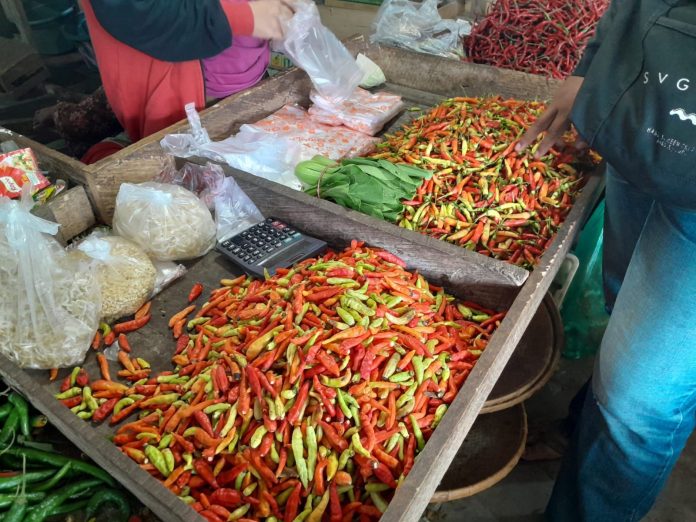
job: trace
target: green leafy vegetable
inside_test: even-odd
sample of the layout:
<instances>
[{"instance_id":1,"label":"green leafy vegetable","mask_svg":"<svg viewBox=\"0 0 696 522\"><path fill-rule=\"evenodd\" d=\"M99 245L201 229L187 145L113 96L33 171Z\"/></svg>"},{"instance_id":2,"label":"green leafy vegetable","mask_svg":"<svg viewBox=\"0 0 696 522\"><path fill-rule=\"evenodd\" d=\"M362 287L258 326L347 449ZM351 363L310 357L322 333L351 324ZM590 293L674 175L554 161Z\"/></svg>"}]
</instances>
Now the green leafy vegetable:
<instances>
[{"instance_id":1,"label":"green leafy vegetable","mask_svg":"<svg viewBox=\"0 0 696 522\"><path fill-rule=\"evenodd\" d=\"M413 199L417 188L424 179L428 179L433 173L410 166L397 164L380 159L353 158L337 162L318 156L310 160L298 164L295 173L305 186L305 193L329 200L341 205L384 220L395 221L402 210L401 200Z\"/></svg>"}]
</instances>

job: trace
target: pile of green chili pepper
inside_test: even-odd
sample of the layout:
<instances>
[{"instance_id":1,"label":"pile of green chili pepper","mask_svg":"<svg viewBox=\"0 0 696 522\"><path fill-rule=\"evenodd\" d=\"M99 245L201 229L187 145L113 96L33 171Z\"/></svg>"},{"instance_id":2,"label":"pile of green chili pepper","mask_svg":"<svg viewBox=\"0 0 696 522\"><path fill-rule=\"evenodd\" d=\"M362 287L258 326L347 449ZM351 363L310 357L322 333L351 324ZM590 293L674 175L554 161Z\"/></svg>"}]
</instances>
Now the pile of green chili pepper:
<instances>
[{"instance_id":1,"label":"pile of green chili pepper","mask_svg":"<svg viewBox=\"0 0 696 522\"><path fill-rule=\"evenodd\" d=\"M528 152L516 153L514 148L519 138L544 109L543 103L492 98L456 98L447 100L393 135L389 135L373 157L412 164L436 173L422 183L411 200L402 201L404 209L397 222L402 227L421 232L491 257L529 268L536 264L566 217L582 184L581 171L590 169L597 160L593 153L581 154L571 144L575 136L569 132L561 149L553 148L543 157L535 159L533 155L538 145Z\"/></svg>"},{"instance_id":2,"label":"pile of green chili pepper","mask_svg":"<svg viewBox=\"0 0 696 522\"><path fill-rule=\"evenodd\" d=\"M116 488L113 479L101 469L79 458L71 458L58 453L53 445L36 440L47 425L46 416L35 414L22 396L13 391L0 397L0 519L4 522L40 522L54 516L83 512L85 520L93 520L107 504L116 510L110 517L117 522L125 522L130 514L129 500L121 490Z\"/></svg>"},{"instance_id":3,"label":"pile of green chili pepper","mask_svg":"<svg viewBox=\"0 0 696 522\"><path fill-rule=\"evenodd\" d=\"M169 325L177 338L172 370L150 375L124 390L111 387L119 409L110 420L113 425L132 413L139 415L119 427L112 442L210 522L230 520L279 522L377 520L457 393L505 314L470 303L459 302L415 273L407 271L401 258L354 241L345 251L307 260L262 281L243 277L223 281L200 308L191 305L172 317Z\"/></svg>"}]
</instances>

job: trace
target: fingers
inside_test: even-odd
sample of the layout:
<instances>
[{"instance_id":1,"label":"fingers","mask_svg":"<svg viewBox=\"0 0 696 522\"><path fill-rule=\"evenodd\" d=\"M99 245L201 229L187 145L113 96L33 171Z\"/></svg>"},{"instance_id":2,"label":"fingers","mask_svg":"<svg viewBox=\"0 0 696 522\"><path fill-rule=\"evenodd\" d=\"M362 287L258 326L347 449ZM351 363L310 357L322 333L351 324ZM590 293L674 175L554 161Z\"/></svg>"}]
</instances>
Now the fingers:
<instances>
[{"instance_id":1,"label":"fingers","mask_svg":"<svg viewBox=\"0 0 696 522\"><path fill-rule=\"evenodd\" d=\"M552 147L557 143L562 140L562 137L569 125L568 119L563 118L556 118L550 126L549 125L548 131L542 140L535 154L535 158L539 158L545 155L551 147Z\"/></svg>"},{"instance_id":2,"label":"fingers","mask_svg":"<svg viewBox=\"0 0 696 522\"><path fill-rule=\"evenodd\" d=\"M546 131L553 122L559 112L555 108L551 108L545 112L532 124L519 141L515 148L516 152L520 152L532 144L542 132Z\"/></svg>"}]
</instances>

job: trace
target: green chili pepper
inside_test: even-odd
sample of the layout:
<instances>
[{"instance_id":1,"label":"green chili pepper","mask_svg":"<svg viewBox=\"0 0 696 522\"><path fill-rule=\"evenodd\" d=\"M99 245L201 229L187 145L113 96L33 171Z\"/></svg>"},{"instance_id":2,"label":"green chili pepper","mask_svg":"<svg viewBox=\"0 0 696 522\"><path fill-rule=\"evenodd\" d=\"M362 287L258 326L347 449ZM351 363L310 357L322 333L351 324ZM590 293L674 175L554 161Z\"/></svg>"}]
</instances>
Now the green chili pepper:
<instances>
[{"instance_id":1,"label":"green chili pepper","mask_svg":"<svg viewBox=\"0 0 696 522\"><path fill-rule=\"evenodd\" d=\"M404 371L402 372L396 373L392 375L389 379L390 382L401 383L410 379L412 375L410 371Z\"/></svg>"},{"instance_id":2,"label":"green chili pepper","mask_svg":"<svg viewBox=\"0 0 696 522\"><path fill-rule=\"evenodd\" d=\"M304 457L304 450L303 437L301 429L298 425L293 431L291 444L296 466L300 480L302 483L304 488L307 488L308 482L308 473L307 464Z\"/></svg>"},{"instance_id":3,"label":"green chili pepper","mask_svg":"<svg viewBox=\"0 0 696 522\"><path fill-rule=\"evenodd\" d=\"M144 449L145 454L154 467L160 472L163 476L168 477L170 473L164 456L161 451L154 446L150 445L146 445Z\"/></svg>"},{"instance_id":4,"label":"green chili pepper","mask_svg":"<svg viewBox=\"0 0 696 522\"><path fill-rule=\"evenodd\" d=\"M394 353L387 362L383 371L382 375L384 379L389 379L395 372L398 364L401 359L401 357L398 353Z\"/></svg>"},{"instance_id":5,"label":"green chili pepper","mask_svg":"<svg viewBox=\"0 0 696 522\"><path fill-rule=\"evenodd\" d=\"M63 400L73 398L77 396L82 394L82 389L78 387L73 387L63 392L55 395L56 400Z\"/></svg>"},{"instance_id":6,"label":"green chili pepper","mask_svg":"<svg viewBox=\"0 0 696 522\"><path fill-rule=\"evenodd\" d=\"M114 522L125 522L131 514L131 511L128 499L121 491L114 489L108 488L101 489L91 496L87 504L85 511L85 521L98 514L102 506L109 503L117 509L117 515ZM113 513L110 518L112 521Z\"/></svg>"},{"instance_id":7,"label":"green chili pepper","mask_svg":"<svg viewBox=\"0 0 696 522\"><path fill-rule=\"evenodd\" d=\"M255 491L258 486L258 482L253 482L242 491L243 496L250 497L254 491ZM252 472L254 471L252 468Z\"/></svg>"},{"instance_id":8,"label":"green chili pepper","mask_svg":"<svg viewBox=\"0 0 696 522\"><path fill-rule=\"evenodd\" d=\"M0 494L0 510L3 510L11 506L17 497L17 494L13 493L8 494ZM29 503L36 502L41 500L46 497L46 492L25 492L24 496Z\"/></svg>"},{"instance_id":9,"label":"green chili pepper","mask_svg":"<svg viewBox=\"0 0 696 522\"><path fill-rule=\"evenodd\" d=\"M433 421L431 425L433 429L437 427L442 419L448 408L446 404L442 404L437 407L437 408L434 414L434 416Z\"/></svg>"},{"instance_id":10,"label":"green chili pepper","mask_svg":"<svg viewBox=\"0 0 696 522\"><path fill-rule=\"evenodd\" d=\"M235 488L236 490L240 490L243 483L245 477L248 473L247 471L243 471L243 472L239 474L235 480Z\"/></svg>"},{"instance_id":11,"label":"green chili pepper","mask_svg":"<svg viewBox=\"0 0 696 522\"><path fill-rule=\"evenodd\" d=\"M14 490L23 483L34 483L50 478L56 471L50 468L49 470L32 471L30 472L22 473L8 477L0 477L0 491Z\"/></svg>"},{"instance_id":12,"label":"green chili pepper","mask_svg":"<svg viewBox=\"0 0 696 522\"><path fill-rule=\"evenodd\" d=\"M251 504L246 504L231 512L227 520L230 521L234 521L239 519L245 516L251 508Z\"/></svg>"},{"instance_id":13,"label":"green chili pepper","mask_svg":"<svg viewBox=\"0 0 696 522\"><path fill-rule=\"evenodd\" d=\"M20 415L16 408L14 408L9 415L0 433L0 446L7 444L12 438L16 436L16 432L19 424L19 420Z\"/></svg>"},{"instance_id":14,"label":"green chili pepper","mask_svg":"<svg viewBox=\"0 0 696 522\"><path fill-rule=\"evenodd\" d=\"M173 472L175 465L175 460L172 450L166 447L160 451L164 459L168 473L167 476Z\"/></svg>"},{"instance_id":15,"label":"green chili pepper","mask_svg":"<svg viewBox=\"0 0 696 522\"><path fill-rule=\"evenodd\" d=\"M409 416L412 426L413 432L416 438L418 451L420 451L424 448L425 443L422 432L418 423L418 422L413 415Z\"/></svg>"},{"instance_id":16,"label":"green chili pepper","mask_svg":"<svg viewBox=\"0 0 696 522\"><path fill-rule=\"evenodd\" d=\"M347 324L351 326L355 325L356 320L355 319L350 313L340 306L336 308L336 311L341 319Z\"/></svg>"},{"instance_id":17,"label":"green chili pepper","mask_svg":"<svg viewBox=\"0 0 696 522\"><path fill-rule=\"evenodd\" d=\"M354 433L351 438L351 442L354 450L359 454L369 459L373 458L371 454L362 444L360 438L359 433Z\"/></svg>"},{"instance_id":18,"label":"green chili pepper","mask_svg":"<svg viewBox=\"0 0 696 522\"><path fill-rule=\"evenodd\" d=\"M309 477L314 477L314 473L317 459L317 437L315 429L313 425L308 424L306 428L307 461L307 468Z\"/></svg>"},{"instance_id":19,"label":"green chili pepper","mask_svg":"<svg viewBox=\"0 0 696 522\"><path fill-rule=\"evenodd\" d=\"M259 425L254 432L250 440L250 447L254 449L258 448L267 432L267 428L263 425Z\"/></svg>"},{"instance_id":20,"label":"green chili pepper","mask_svg":"<svg viewBox=\"0 0 696 522\"><path fill-rule=\"evenodd\" d=\"M19 419L19 427L22 434L25 438L29 439L31 434L29 420L29 409L26 400L20 395L15 392L11 392L8 398L9 402L13 405L18 413Z\"/></svg>"},{"instance_id":21,"label":"green chili pepper","mask_svg":"<svg viewBox=\"0 0 696 522\"><path fill-rule=\"evenodd\" d=\"M37 492L41 492L48 491L55 487L65 476L72 468L72 462L66 462L54 475L54 476L47 481L32 488L33 491Z\"/></svg>"},{"instance_id":22,"label":"green chili pepper","mask_svg":"<svg viewBox=\"0 0 696 522\"><path fill-rule=\"evenodd\" d=\"M90 479L70 484L62 488L53 494L47 497L36 506L31 511L27 517L25 517L24 522L41 522L47 517L52 515L56 508L60 506L75 495L84 491L100 485L99 481L94 479Z\"/></svg>"}]
</instances>

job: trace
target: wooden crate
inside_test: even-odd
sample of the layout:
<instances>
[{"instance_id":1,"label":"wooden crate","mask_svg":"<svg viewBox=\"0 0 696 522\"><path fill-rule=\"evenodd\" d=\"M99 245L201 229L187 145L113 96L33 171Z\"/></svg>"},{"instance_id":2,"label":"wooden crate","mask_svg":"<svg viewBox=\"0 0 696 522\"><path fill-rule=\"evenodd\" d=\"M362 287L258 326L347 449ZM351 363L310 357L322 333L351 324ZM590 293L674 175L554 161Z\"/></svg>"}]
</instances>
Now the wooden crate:
<instances>
[{"instance_id":1,"label":"wooden crate","mask_svg":"<svg viewBox=\"0 0 696 522\"><path fill-rule=\"evenodd\" d=\"M44 205L38 206L32 211L35 215L62 225L56 237L64 246L73 237L91 228L97 222L85 186L79 184L66 190ZM0 143L12 141L22 148L32 148L41 169L49 172L53 177L73 182L77 179L84 183L88 182L82 170L83 166L80 162L72 159L29 139L0 127Z\"/></svg>"},{"instance_id":2,"label":"wooden crate","mask_svg":"<svg viewBox=\"0 0 696 522\"><path fill-rule=\"evenodd\" d=\"M250 175L227 169L262 212L280 217L340 248L345 247L349 239L358 238L399 253L410 267L434 282L443 282L448 291L461 298L478 300L482 305L498 310L510 307L509 311L455 400L418 458L412 471L399 488L381 521L388 522L404 521L416 522L427 505L503 370L537 310L559 265L577 232L577 227L566 227L558 234L556 253L558 262L550 265L549 272L534 271L522 288L509 283L490 288L467 277L459 277L457 260L426 251L395 234L389 235L379 231L372 224L353 219L340 223L334 209L322 204L309 212L307 203L284 193L283 187L270 183L266 186L255 182ZM197 514L108 441L117 428L105 424L94 426L78 419L53 397L68 370L64 370L56 382L50 384L46 371L24 371L0 356L0 375L6 382L26 396L32 404L46 414L51 422L97 463L106 469L163 520L170 522L192 522L202 520ZM154 300L152 321L144 328L128 336L135 353L149 361L155 371L171 369L170 357L174 346L167 325L168 318L182 307L189 289L194 282L201 282L208 288L216 288L221 277L233 277L235 270L218 254L213 252L189 264L189 272ZM84 367L92 375L99 374L94 351L89 349ZM582 211L579 206L571 211L570 221L576 224Z\"/></svg>"}]
</instances>

